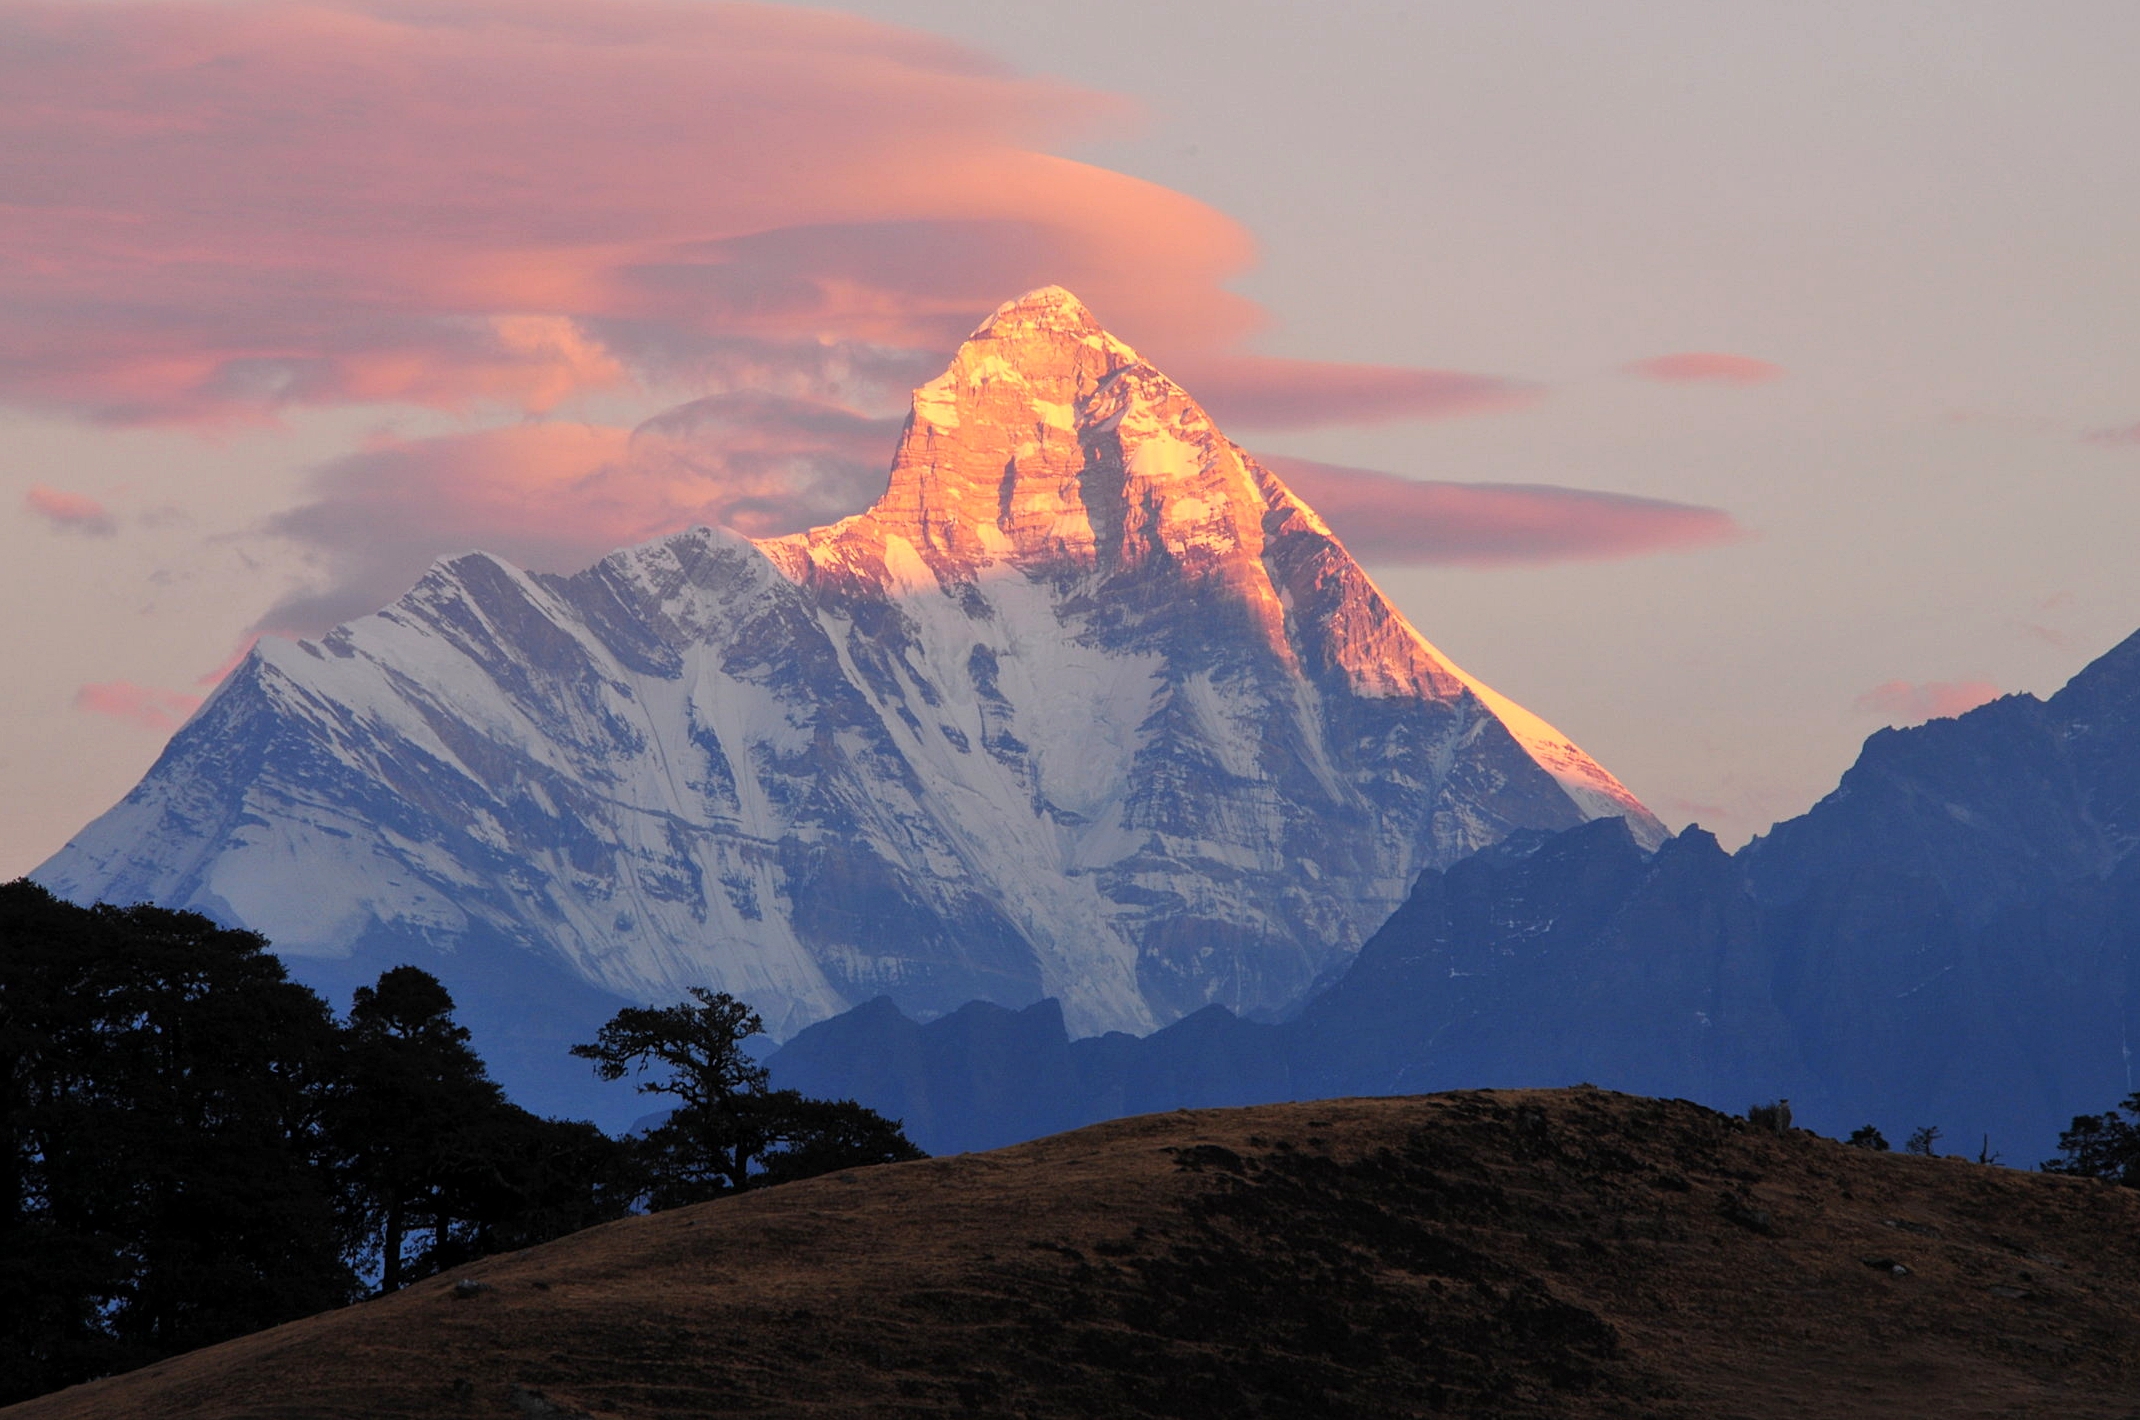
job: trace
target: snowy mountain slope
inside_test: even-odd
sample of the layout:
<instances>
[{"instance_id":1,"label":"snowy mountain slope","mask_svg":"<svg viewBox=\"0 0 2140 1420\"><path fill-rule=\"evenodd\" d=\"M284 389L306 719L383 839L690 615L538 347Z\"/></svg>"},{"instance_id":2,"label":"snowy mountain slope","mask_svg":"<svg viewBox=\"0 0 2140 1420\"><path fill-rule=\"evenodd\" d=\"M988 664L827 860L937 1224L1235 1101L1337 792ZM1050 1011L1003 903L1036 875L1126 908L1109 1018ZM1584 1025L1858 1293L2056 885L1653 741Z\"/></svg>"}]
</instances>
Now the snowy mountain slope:
<instances>
[{"instance_id":1,"label":"snowy mountain slope","mask_svg":"<svg viewBox=\"0 0 2140 1420\"><path fill-rule=\"evenodd\" d=\"M312 642L264 642L177 736L142 784L34 874L73 900L156 900L264 931L288 957L355 963L461 951L510 965L517 949L610 996L649 1000L707 983L752 1001L781 1035L883 993L923 1016L978 998L1013 1005L1059 996L1073 1033L1150 1029L1216 1000L1238 1011L1281 1009L1350 955L1406 895L1414 878L1521 828L1558 828L1617 813L1652 846L1664 830L1612 777L1550 726L1464 675L1411 628L1306 506L1219 432L1189 396L1103 330L1069 294L1050 287L1001 307L915 400L884 496L864 515L762 543L704 527L619 552L574 577L529 574L481 553L442 562L396 604Z\"/></svg>"},{"instance_id":2,"label":"snowy mountain slope","mask_svg":"<svg viewBox=\"0 0 2140 1420\"><path fill-rule=\"evenodd\" d=\"M1894 1138L1924 1123L2020 1162L2046 1158L2072 1120L2140 1089L2133 1045L2140 1037L2140 633L2134 633L2046 699L2010 695L1953 718L1874 733L1832 794L1731 855L1696 826L1647 854L1614 822L1596 821L1554 834L1517 833L1444 871L1429 871L1336 980L1283 1024L1246 1021L1209 1008L1142 1039L1071 1040L1051 1002L1014 1012L980 1002L921 1025L881 999L800 1032L767 1060L777 1086L858 1101L905 1121L913 1139L934 1153L991 1148L1115 1116L1273 1101L1429 1091L1480 1083L1533 1087L1577 1082L1741 1110L1747 1102L1789 1097L1801 1123L1838 1136L1870 1121Z\"/></svg>"}]
</instances>

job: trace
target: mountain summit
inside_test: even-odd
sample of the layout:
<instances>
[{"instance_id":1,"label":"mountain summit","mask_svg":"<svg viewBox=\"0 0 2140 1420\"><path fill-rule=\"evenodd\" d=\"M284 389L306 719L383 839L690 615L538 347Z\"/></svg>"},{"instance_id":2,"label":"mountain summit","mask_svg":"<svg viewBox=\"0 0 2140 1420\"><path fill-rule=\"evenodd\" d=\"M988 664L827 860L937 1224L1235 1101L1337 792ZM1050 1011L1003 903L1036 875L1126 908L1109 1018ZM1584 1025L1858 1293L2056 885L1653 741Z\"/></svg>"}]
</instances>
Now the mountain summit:
<instances>
[{"instance_id":1,"label":"mountain summit","mask_svg":"<svg viewBox=\"0 0 2140 1420\"><path fill-rule=\"evenodd\" d=\"M1460 671L1392 608L1313 511L1223 434L1189 395L1103 327L1071 292L1051 285L1004 304L969 337L944 374L917 390L886 492L869 512L826 528L758 544L798 581L815 569L882 560L900 542L939 580L972 581L977 568L1001 565L1037 579L1133 594L1118 610L1148 619L1153 609L1133 596L1140 580L1194 593L1182 610L1197 617L1210 597L1246 623L1274 657L1298 670L1301 649L1318 653L1313 672L1337 672L1357 693L1450 699L1470 690L1590 816L1625 815L1639 840L1654 848L1664 829L1618 781L1551 725ZM1295 611L1324 625L1325 634L1303 646L1286 625Z\"/></svg>"},{"instance_id":2,"label":"mountain summit","mask_svg":"<svg viewBox=\"0 0 2140 1420\"><path fill-rule=\"evenodd\" d=\"M1000 307L915 397L884 495L867 512L803 534L759 541L704 527L619 552L575 576L532 575L479 552L441 562L394 605L311 642L265 641L180 732L142 783L34 875L73 900L150 900L264 931L302 973L336 978L418 958L477 995L544 972L635 1000L709 983L753 1002L781 1034L882 993L926 1016L979 997L1010 1005L1059 996L1074 1033L1150 1029L1215 1001L1241 1011L1281 1010L1358 949L1428 867L1443 866L1512 832L1620 815L1650 845L1663 827L1610 775L1552 727L1465 675L1411 628L1313 513L1065 290L1047 287Z\"/></svg>"}]
</instances>

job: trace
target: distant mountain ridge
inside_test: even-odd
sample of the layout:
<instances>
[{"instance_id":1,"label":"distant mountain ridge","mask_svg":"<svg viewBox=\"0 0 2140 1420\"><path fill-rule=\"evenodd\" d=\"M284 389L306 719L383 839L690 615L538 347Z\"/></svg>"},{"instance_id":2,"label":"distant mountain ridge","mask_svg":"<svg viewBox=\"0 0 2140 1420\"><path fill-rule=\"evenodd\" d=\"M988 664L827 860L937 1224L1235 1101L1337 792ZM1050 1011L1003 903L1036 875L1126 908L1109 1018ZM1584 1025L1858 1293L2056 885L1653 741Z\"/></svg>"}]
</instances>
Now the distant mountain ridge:
<instances>
[{"instance_id":1,"label":"distant mountain ridge","mask_svg":"<svg viewBox=\"0 0 2140 1420\"><path fill-rule=\"evenodd\" d=\"M1015 1007L1054 997L1072 1032L1148 1031L1216 1001L1238 1012L1276 1012L1343 964L1428 868L1447 865L1514 832L1620 816L1650 845L1665 829L1567 736L1457 670L1393 608L1308 507L1222 435L1187 394L1113 337L1067 292L1048 287L1000 307L914 401L884 496L867 513L803 534L757 542L704 527L622 551L574 577L526 573L480 552L438 563L402 600L313 642L264 641L180 733L140 785L33 874L59 895L190 908L265 933L306 979L339 986L405 959L440 970L474 1018L555 1039L621 1000L665 999L706 984L753 1002L780 1036L881 994L923 1017L978 999Z\"/></svg>"},{"instance_id":2,"label":"distant mountain ridge","mask_svg":"<svg viewBox=\"0 0 2140 1420\"><path fill-rule=\"evenodd\" d=\"M1687 1096L1728 1110L1787 1095L1801 1123L1839 1134L1871 1121L1893 1135L1936 1124L1954 1149L1991 1147L2024 1166L2044 1158L2073 1114L2103 1110L2140 1086L2131 1049L2140 1028L2140 633L2093 662L2049 700L2012 695L1954 719L1875 734L1833 794L1733 855L1693 827L1649 854L1615 821L1512 837L1444 870L1430 870L1345 972L1285 1024L1252 1023L1209 1009L1144 1039L1070 1040L1043 1006L1012 1014L980 1006L927 1025L904 1021L883 1002L810 1029L772 1058L776 1079L905 1113L925 1148L981 1148L1123 1112L1483 1086L1522 1087L1588 1082L1642 1093Z\"/></svg>"}]
</instances>

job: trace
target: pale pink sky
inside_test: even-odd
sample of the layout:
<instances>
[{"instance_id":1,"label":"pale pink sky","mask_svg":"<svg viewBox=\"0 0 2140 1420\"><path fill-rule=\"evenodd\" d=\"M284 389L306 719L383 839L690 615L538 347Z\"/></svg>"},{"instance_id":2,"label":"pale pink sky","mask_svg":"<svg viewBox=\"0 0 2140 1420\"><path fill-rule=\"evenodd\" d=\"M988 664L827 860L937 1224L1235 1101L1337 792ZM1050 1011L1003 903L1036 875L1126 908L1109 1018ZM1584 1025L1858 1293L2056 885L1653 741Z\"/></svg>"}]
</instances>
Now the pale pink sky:
<instances>
[{"instance_id":1,"label":"pale pink sky","mask_svg":"<svg viewBox=\"0 0 2140 1420\"><path fill-rule=\"evenodd\" d=\"M391 598L432 556L478 546L557 570L703 517L770 532L859 508L882 478L902 395L989 306L1032 285L1059 281L1201 397L1236 438L1279 457L1425 633L1473 672L1569 731L1674 825L1697 818L1736 842L1828 790L1866 732L2014 689L2046 691L2140 622L2126 548L2140 508L2140 351L2130 337L2140 287L2134 10L2111 5L1082 4L875 0L839 11L662 0L388 0L310 5L0 1L0 575L10 676L0 688L0 876L28 870L128 787L230 656L260 630L310 632Z\"/></svg>"}]
</instances>

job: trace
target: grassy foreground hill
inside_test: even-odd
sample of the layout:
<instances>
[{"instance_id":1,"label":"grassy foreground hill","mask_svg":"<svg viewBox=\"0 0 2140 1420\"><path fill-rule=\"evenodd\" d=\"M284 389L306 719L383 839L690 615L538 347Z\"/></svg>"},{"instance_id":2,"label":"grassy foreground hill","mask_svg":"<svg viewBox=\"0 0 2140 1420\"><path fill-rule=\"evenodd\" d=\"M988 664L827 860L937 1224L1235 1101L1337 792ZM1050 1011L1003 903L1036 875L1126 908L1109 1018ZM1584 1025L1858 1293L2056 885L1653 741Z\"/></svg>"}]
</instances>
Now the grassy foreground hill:
<instances>
[{"instance_id":1,"label":"grassy foreground hill","mask_svg":"<svg viewBox=\"0 0 2140 1420\"><path fill-rule=\"evenodd\" d=\"M900 1416L1994 1416L2140 1416L2140 1194L2089 1181L1851 1149L1801 1132L1780 1138L1700 1107L1582 1089L1319 1102L1129 1118L995 1152L848 1172L601 1227L351 1307L8 1409L15 1417Z\"/></svg>"}]
</instances>

